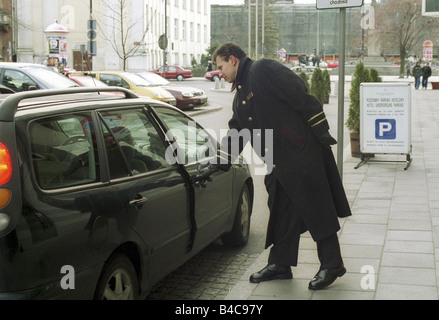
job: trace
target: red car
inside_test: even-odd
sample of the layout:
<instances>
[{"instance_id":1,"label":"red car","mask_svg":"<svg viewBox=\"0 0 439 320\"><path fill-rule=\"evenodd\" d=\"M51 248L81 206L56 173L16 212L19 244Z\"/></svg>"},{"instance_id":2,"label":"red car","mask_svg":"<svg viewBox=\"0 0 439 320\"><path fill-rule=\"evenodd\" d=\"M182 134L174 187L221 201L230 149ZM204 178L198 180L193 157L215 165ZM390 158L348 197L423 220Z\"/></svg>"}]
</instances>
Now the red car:
<instances>
[{"instance_id":1,"label":"red car","mask_svg":"<svg viewBox=\"0 0 439 320\"><path fill-rule=\"evenodd\" d=\"M192 77L192 74L191 70L187 70L178 65L169 65L167 66L166 67L165 78L168 79L176 79L180 81ZM164 70L163 66L158 69L154 70L150 71L158 74L163 77Z\"/></svg>"},{"instance_id":2,"label":"red car","mask_svg":"<svg viewBox=\"0 0 439 320\"><path fill-rule=\"evenodd\" d=\"M206 72L205 77L208 80L215 81L217 77L219 80L219 70L212 70L214 71L210 71Z\"/></svg>"}]
</instances>

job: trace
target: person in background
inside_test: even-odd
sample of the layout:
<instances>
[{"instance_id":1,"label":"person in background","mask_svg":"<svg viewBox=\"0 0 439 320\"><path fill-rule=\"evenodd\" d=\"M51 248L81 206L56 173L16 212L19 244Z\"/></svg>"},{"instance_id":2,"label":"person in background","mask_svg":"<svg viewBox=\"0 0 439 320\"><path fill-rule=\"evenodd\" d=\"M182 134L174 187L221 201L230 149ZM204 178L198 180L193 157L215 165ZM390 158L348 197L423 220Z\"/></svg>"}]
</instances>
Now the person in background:
<instances>
[{"instance_id":1,"label":"person in background","mask_svg":"<svg viewBox=\"0 0 439 320\"><path fill-rule=\"evenodd\" d=\"M422 69L422 85L423 89L427 89L428 85L428 78L432 75L432 71L431 68L427 62Z\"/></svg>"},{"instance_id":2,"label":"person in background","mask_svg":"<svg viewBox=\"0 0 439 320\"><path fill-rule=\"evenodd\" d=\"M419 62L418 61L412 71L412 74L415 79L415 89L419 89L420 83L421 82L420 79L423 73L422 69Z\"/></svg>"}]
</instances>

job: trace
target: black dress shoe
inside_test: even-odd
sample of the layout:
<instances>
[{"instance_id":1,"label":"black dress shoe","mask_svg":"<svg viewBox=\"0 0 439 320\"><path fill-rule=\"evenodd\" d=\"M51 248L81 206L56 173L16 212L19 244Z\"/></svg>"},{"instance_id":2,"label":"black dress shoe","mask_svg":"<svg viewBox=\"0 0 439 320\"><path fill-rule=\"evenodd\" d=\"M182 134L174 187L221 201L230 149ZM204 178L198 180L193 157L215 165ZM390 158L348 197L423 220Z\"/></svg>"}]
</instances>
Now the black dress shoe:
<instances>
[{"instance_id":1,"label":"black dress shoe","mask_svg":"<svg viewBox=\"0 0 439 320\"><path fill-rule=\"evenodd\" d=\"M266 267L250 276L252 277L248 280L252 283L258 283L264 281L268 281L278 279L292 279L292 275L291 268L290 266L274 264L268 264Z\"/></svg>"},{"instance_id":2,"label":"black dress shoe","mask_svg":"<svg viewBox=\"0 0 439 320\"><path fill-rule=\"evenodd\" d=\"M319 290L324 288L328 286L334 282L337 278L343 276L346 272L346 268L342 265L340 266L335 268L329 269L320 269L318 273L315 276L310 282L309 285L309 289L314 290Z\"/></svg>"}]
</instances>

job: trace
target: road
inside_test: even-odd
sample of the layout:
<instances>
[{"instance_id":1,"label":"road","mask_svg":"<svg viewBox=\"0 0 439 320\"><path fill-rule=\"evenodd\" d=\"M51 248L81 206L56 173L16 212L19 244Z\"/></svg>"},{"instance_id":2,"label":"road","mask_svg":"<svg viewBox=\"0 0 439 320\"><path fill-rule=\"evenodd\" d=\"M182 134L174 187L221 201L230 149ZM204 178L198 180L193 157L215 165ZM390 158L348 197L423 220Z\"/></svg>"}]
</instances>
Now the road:
<instances>
[{"instance_id":1,"label":"road","mask_svg":"<svg viewBox=\"0 0 439 320\"><path fill-rule=\"evenodd\" d=\"M245 247L232 249L223 246L220 240L215 242L174 272L154 286L148 298L152 300L157 299L167 300L172 299L210 300L208 299L222 300L242 275L263 251L265 242L265 234L268 218L267 195L264 184L264 176L260 174L254 174L255 198L251 223L249 243ZM227 130L229 120L232 114L232 104L234 93L230 93L230 84L225 84L225 89L215 90L215 83L203 79L197 78L181 82L172 81L173 85L191 86L204 90L208 96L208 105L197 108L193 111L186 112L205 128L214 131L219 139ZM336 101L325 107L325 112L331 127L331 134L336 138L337 130L337 98L331 98ZM252 172L256 172L254 154L247 145L244 153L252 166ZM344 146L346 146L347 142L346 136ZM256 165L259 170L261 165ZM338 152L335 147L334 153Z\"/></svg>"}]
</instances>

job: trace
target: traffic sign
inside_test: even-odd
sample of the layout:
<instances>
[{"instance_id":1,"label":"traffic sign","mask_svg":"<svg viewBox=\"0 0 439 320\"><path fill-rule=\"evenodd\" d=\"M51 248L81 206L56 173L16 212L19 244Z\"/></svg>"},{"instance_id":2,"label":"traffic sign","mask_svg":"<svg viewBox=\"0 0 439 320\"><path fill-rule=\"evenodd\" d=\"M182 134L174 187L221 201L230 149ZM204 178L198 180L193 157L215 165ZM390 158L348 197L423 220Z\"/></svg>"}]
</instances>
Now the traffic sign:
<instances>
[{"instance_id":1,"label":"traffic sign","mask_svg":"<svg viewBox=\"0 0 439 320\"><path fill-rule=\"evenodd\" d=\"M94 30L89 30L87 33L88 38L91 40L95 40L97 35L97 32Z\"/></svg>"},{"instance_id":2,"label":"traffic sign","mask_svg":"<svg viewBox=\"0 0 439 320\"><path fill-rule=\"evenodd\" d=\"M89 56L96 56L97 54L97 46L95 41L91 41L87 42L87 51Z\"/></svg>"},{"instance_id":3,"label":"traffic sign","mask_svg":"<svg viewBox=\"0 0 439 320\"><path fill-rule=\"evenodd\" d=\"M167 48L168 44L168 40L165 34L162 34L159 38L158 45L159 43L159 48L163 50L165 50Z\"/></svg>"},{"instance_id":4,"label":"traffic sign","mask_svg":"<svg viewBox=\"0 0 439 320\"><path fill-rule=\"evenodd\" d=\"M358 7L362 6L364 0L317 0L316 5L317 9L332 9L341 8Z\"/></svg>"}]
</instances>

